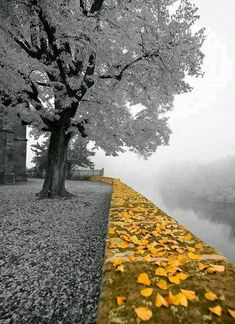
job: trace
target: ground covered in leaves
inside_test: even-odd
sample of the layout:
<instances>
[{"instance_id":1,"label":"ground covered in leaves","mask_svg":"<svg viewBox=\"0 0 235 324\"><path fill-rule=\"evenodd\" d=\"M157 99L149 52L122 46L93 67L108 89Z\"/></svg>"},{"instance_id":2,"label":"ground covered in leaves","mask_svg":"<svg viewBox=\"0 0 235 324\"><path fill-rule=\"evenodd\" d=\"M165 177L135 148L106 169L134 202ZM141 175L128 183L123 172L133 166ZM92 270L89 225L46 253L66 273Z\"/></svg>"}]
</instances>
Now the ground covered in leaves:
<instances>
[{"instance_id":1,"label":"ground covered in leaves","mask_svg":"<svg viewBox=\"0 0 235 324\"><path fill-rule=\"evenodd\" d=\"M177 224L175 220L167 215L145 198L118 180L113 180L109 178L104 178L100 180L109 183L113 183L113 189L109 219L109 232L106 247L103 285L99 307L98 318L98 324L110 323L115 324L143 323L141 322L174 324L177 323L235 323L235 267L216 251L197 238L184 227Z\"/></svg>"},{"instance_id":2,"label":"ground covered in leaves","mask_svg":"<svg viewBox=\"0 0 235 324\"><path fill-rule=\"evenodd\" d=\"M0 324L51 323L61 324L66 323L95 323L96 313L100 290L108 213L112 186L100 183L76 181L67 183L68 190L77 195L71 199L38 199L35 195L40 189L42 185L42 180L29 180L28 184L3 186L0 187L0 221L1 225L0 236Z\"/></svg>"}]
</instances>

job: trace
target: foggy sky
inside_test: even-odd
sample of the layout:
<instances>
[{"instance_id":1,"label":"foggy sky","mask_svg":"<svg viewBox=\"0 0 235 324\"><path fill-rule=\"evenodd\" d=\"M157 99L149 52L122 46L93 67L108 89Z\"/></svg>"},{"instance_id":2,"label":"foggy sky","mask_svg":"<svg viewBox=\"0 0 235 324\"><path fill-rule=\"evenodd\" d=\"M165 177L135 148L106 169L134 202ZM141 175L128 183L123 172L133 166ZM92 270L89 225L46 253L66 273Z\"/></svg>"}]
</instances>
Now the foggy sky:
<instances>
[{"instance_id":1,"label":"foggy sky","mask_svg":"<svg viewBox=\"0 0 235 324\"><path fill-rule=\"evenodd\" d=\"M175 100L174 110L169 113L169 123L172 133L169 146L161 147L147 161L140 159L137 155L129 153L122 154L118 157L105 157L104 153L99 151L94 159L96 168L105 168L105 175L119 178L144 194L148 195L148 186L152 183L154 174L167 164L170 165L176 162L191 160L199 162L215 160L235 153L235 112L234 108L235 96L235 65L234 61L235 55L234 35L235 25L235 0L194 0L193 2L199 7L200 21L197 27L206 27L206 32L207 37L202 50L205 55L203 67L205 74L204 78L192 79L191 84L194 89L191 93L177 96ZM32 152L28 149L27 165L31 167ZM28 143L29 145L33 142L29 139Z\"/></svg>"}]
</instances>

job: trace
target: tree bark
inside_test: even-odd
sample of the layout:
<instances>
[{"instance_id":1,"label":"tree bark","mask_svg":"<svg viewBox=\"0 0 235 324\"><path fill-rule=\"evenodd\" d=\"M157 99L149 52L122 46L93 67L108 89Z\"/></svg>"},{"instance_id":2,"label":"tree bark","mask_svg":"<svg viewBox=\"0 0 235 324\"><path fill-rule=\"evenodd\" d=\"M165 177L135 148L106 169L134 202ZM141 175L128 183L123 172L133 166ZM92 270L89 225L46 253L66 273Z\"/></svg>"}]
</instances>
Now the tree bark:
<instances>
[{"instance_id":1,"label":"tree bark","mask_svg":"<svg viewBox=\"0 0 235 324\"><path fill-rule=\"evenodd\" d=\"M42 190L37 195L43 198L52 198L60 196L61 197L69 197L73 194L68 193L65 188L66 167L67 159L67 152L69 141L71 137L69 134L65 134L65 130L60 127L55 127L51 132L50 140L48 150L47 159L46 174Z\"/></svg>"}]
</instances>

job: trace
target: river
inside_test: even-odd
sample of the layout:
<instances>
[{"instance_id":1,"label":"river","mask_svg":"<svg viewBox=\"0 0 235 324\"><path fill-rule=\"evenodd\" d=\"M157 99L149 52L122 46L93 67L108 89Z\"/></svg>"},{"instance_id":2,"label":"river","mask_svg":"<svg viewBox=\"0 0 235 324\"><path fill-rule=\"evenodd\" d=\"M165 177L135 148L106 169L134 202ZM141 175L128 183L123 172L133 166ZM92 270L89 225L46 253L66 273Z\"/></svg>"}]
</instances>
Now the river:
<instances>
[{"instance_id":1,"label":"river","mask_svg":"<svg viewBox=\"0 0 235 324\"><path fill-rule=\"evenodd\" d=\"M151 194L150 200L165 212L177 220L181 224L185 226L193 233L204 241L209 245L215 248L231 261L235 262L235 205L213 202L189 200L185 201L177 201L172 194L165 197L161 196L161 194L156 192Z\"/></svg>"}]
</instances>

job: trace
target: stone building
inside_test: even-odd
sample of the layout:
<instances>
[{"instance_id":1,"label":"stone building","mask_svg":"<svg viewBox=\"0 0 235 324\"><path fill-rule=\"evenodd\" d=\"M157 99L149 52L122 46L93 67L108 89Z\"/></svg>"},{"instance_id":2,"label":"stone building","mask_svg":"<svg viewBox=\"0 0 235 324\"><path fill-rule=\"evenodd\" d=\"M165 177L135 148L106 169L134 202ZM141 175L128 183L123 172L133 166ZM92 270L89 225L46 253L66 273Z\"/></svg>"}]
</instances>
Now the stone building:
<instances>
[{"instance_id":1,"label":"stone building","mask_svg":"<svg viewBox=\"0 0 235 324\"><path fill-rule=\"evenodd\" d=\"M18 181L26 181L26 150L27 146L26 131L26 126L22 126L18 118L10 122L7 117L7 113L4 107L0 106L0 184L4 184L11 183Z\"/></svg>"}]
</instances>

